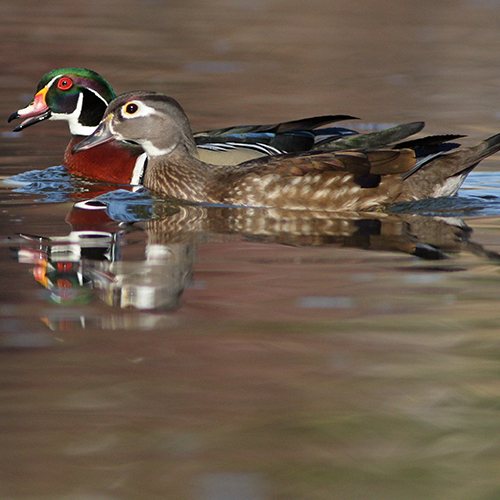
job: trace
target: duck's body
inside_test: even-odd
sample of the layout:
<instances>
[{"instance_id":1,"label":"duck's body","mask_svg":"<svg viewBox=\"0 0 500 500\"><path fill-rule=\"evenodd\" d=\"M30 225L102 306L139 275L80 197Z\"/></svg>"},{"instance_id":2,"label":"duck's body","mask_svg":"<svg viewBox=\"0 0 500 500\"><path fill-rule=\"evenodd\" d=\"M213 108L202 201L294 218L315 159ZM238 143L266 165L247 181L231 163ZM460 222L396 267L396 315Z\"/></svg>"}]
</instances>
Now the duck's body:
<instances>
[{"instance_id":1,"label":"duck's body","mask_svg":"<svg viewBox=\"0 0 500 500\"><path fill-rule=\"evenodd\" d=\"M137 184L141 182L144 162L143 151L139 146L117 141L103 145L93 151L86 151L75 157L72 152L73 146L93 132L99 123L108 104L115 96L113 89L105 79L95 72L84 68L60 68L49 72L41 78L33 101L30 105L11 114L9 121L20 118L25 120L13 130L18 131L44 120L63 120L68 122L72 138L64 154L63 164L70 173L106 182L126 184ZM359 134L355 131L339 127L321 128L336 122L354 117L346 115L328 115L275 124L240 126L202 132L194 135L197 146L195 156L205 163L224 165L233 165L256 158L287 152L297 152L328 147L338 149L354 147L378 147L400 140L421 130L424 122L415 122L368 134Z\"/></svg>"},{"instance_id":2,"label":"duck's body","mask_svg":"<svg viewBox=\"0 0 500 500\"><path fill-rule=\"evenodd\" d=\"M409 170L415 157L411 150L397 151L385 150L368 154L354 152L305 154L301 156L293 155L284 155L252 161L236 166L218 166L208 165L196 159L183 157L149 158L144 181L145 186L170 198L184 199L192 202L237 205L251 207L273 207L289 209L331 210L346 211L365 210L391 202L401 190L402 177L395 172ZM375 170L375 155L387 164L380 170L381 174L371 174L369 170Z\"/></svg>"},{"instance_id":3,"label":"duck's body","mask_svg":"<svg viewBox=\"0 0 500 500\"><path fill-rule=\"evenodd\" d=\"M148 188L165 196L193 202L280 208L343 211L358 211L374 209L391 203L454 194L469 171L480 161L500 149L500 133L476 146L444 154L438 147L437 153L425 158L417 158L415 142L413 148L385 149L370 151L318 152L279 155L250 161L236 166L216 166L207 164L196 158L196 146L186 114L175 100L162 94L150 92L131 92L114 99L107 109L103 121L94 133L75 147L74 152L85 151L115 140L130 141L140 144L149 157L143 184Z\"/></svg>"}]
</instances>

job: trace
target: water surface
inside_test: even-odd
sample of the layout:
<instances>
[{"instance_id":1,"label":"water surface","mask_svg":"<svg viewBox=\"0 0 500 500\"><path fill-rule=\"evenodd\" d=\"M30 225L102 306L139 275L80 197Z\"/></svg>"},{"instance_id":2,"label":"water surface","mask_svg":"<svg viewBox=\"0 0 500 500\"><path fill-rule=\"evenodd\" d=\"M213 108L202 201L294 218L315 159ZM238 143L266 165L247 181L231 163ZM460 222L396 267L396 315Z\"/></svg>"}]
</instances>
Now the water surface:
<instances>
[{"instance_id":1,"label":"water surface","mask_svg":"<svg viewBox=\"0 0 500 500\"><path fill-rule=\"evenodd\" d=\"M69 179L58 166L69 135L63 123L43 123L14 135L5 121L0 127L0 173L2 179L38 169L44 171L0 187L0 318L1 398L0 497L7 499L254 499L490 499L498 497L500 370L499 260L500 246L500 155L487 160L469 178L457 198L404 207L394 212L351 217L222 207L179 206L125 190L106 193L89 216L80 205L110 187ZM122 0L115 2L0 2L2 57L0 114L5 117L28 102L42 73L59 66L86 66L101 72L117 90L150 89L173 94L184 106L196 130L242 123L273 122L317 114L345 113L361 117L359 128L424 119L428 133L462 133L469 145L500 130L497 102L500 77L500 4L491 1L341 2L234 1L140 2Z\"/></svg>"}]
</instances>

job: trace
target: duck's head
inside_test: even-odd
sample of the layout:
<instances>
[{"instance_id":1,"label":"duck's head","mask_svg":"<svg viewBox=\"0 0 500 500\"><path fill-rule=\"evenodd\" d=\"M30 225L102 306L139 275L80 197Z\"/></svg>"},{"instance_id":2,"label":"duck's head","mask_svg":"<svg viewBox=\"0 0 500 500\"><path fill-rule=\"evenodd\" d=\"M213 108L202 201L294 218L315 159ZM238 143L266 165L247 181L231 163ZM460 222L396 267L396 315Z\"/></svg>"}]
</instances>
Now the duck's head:
<instances>
[{"instance_id":1,"label":"duck's head","mask_svg":"<svg viewBox=\"0 0 500 500\"><path fill-rule=\"evenodd\" d=\"M149 157L155 157L169 155L175 150L195 155L196 148L187 116L176 100L161 93L146 91L135 91L120 95L112 101L106 110L103 120L93 134L74 146L73 154L115 140L137 143L142 147Z\"/></svg>"},{"instance_id":2,"label":"duck's head","mask_svg":"<svg viewBox=\"0 0 500 500\"><path fill-rule=\"evenodd\" d=\"M27 106L11 114L8 121L20 118L25 120L13 130L18 132L29 126L47 119L56 120L67 120L72 135L88 135L93 132L100 121L109 102L115 97L115 93L107 81L94 71L83 68L59 68L46 73L39 82L33 101Z\"/></svg>"}]
</instances>

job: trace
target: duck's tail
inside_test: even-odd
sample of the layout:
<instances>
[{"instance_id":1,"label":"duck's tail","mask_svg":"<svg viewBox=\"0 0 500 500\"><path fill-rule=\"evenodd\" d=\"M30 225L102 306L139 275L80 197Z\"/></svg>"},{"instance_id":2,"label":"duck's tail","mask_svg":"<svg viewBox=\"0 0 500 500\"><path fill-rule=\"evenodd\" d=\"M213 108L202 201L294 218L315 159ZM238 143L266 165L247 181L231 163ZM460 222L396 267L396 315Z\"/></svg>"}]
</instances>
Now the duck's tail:
<instances>
[{"instance_id":1,"label":"duck's tail","mask_svg":"<svg viewBox=\"0 0 500 500\"><path fill-rule=\"evenodd\" d=\"M450 153L442 152L417 160L416 166L404 180L402 192L395 201L413 201L428 198L433 198L445 196L454 196L470 172L484 159L500 150L500 134L496 134L482 141L474 146L458 149Z\"/></svg>"}]
</instances>

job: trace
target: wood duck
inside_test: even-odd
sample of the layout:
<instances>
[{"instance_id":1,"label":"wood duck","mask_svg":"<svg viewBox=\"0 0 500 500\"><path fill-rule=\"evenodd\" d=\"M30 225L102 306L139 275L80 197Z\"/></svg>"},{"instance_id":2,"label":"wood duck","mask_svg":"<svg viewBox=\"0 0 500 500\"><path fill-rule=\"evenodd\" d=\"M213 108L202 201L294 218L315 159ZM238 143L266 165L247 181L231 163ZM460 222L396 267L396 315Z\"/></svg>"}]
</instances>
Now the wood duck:
<instances>
[{"instance_id":1,"label":"wood duck","mask_svg":"<svg viewBox=\"0 0 500 500\"><path fill-rule=\"evenodd\" d=\"M156 92L135 91L123 94L110 103L100 124L94 133L73 147L74 154L117 140L138 143L149 157L144 177L144 187L168 197L201 203L237 205L241 206L340 211L359 211L375 209L394 202L453 195L471 170L483 159L500 149L500 133L474 146L451 151L439 150L440 142L430 145L438 147L436 151L421 157L418 150L433 140L424 138L423 142L414 141L401 148L387 148L376 150L332 152L316 151L275 155L248 161L236 166L207 164L197 158L196 147L188 119L180 105L172 98Z\"/></svg>"},{"instance_id":2,"label":"wood duck","mask_svg":"<svg viewBox=\"0 0 500 500\"><path fill-rule=\"evenodd\" d=\"M33 101L26 107L11 114L8 121L20 118L25 120L13 130L18 131L45 120L64 120L68 122L72 138L65 151L63 163L70 173L106 182L125 184L140 184L144 168L145 155L139 146L121 141L111 141L100 147L75 156L72 152L73 146L92 133L99 123L108 104L116 95L106 80L94 71L83 68L60 68L48 72L39 81ZM258 157L286 152L296 152L322 148L335 149L366 147L377 147L401 140L420 131L424 125L423 121L400 125L384 130L361 135L350 129L338 127L319 128L337 121L354 118L347 115L327 115L268 125L240 126L201 132L194 135L197 146L196 153L202 161L214 164L235 164Z\"/></svg>"}]
</instances>

